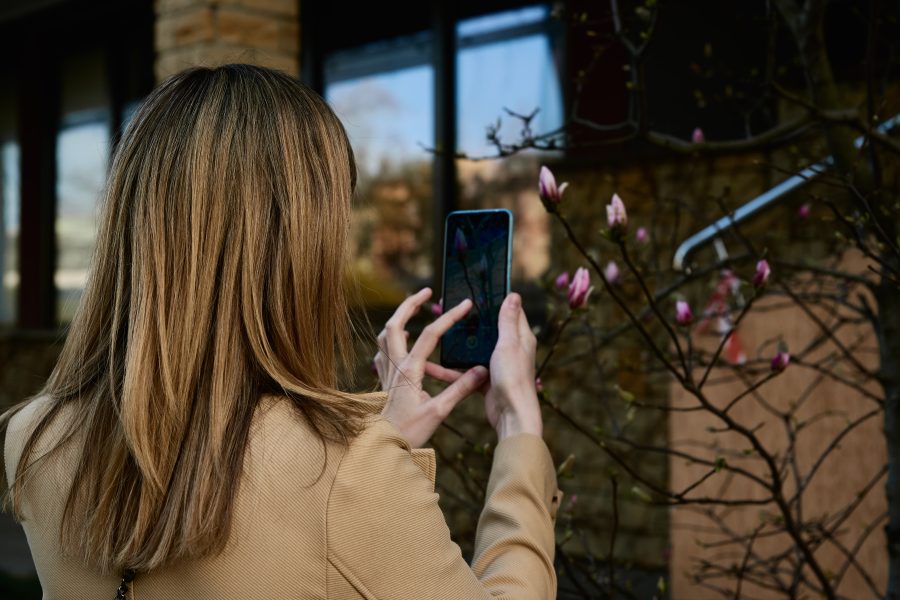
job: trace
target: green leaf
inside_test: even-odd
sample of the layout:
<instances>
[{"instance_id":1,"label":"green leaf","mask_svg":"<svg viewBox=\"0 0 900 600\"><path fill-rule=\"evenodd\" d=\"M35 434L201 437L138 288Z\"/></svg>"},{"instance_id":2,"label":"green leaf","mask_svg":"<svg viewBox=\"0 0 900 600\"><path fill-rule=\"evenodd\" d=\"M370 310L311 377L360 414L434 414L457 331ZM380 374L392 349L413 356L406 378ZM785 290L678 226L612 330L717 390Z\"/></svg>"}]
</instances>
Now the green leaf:
<instances>
[{"instance_id":1,"label":"green leaf","mask_svg":"<svg viewBox=\"0 0 900 600\"><path fill-rule=\"evenodd\" d=\"M658 590L661 594L665 594L666 592L667 587L665 579L663 576L660 576L658 581L657 584L657 588Z\"/></svg>"},{"instance_id":2,"label":"green leaf","mask_svg":"<svg viewBox=\"0 0 900 600\"><path fill-rule=\"evenodd\" d=\"M619 398L626 402L630 403L635 400L635 395L629 391L619 388L618 389Z\"/></svg>"},{"instance_id":3,"label":"green leaf","mask_svg":"<svg viewBox=\"0 0 900 600\"><path fill-rule=\"evenodd\" d=\"M652 502L652 498L646 491L641 488L637 486L633 486L631 490L632 494L639 499L646 502Z\"/></svg>"},{"instance_id":4,"label":"green leaf","mask_svg":"<svg viewBox=\"0 0 900 600\"><path fill-rule=\"evenodd\" d=\"M718 456L715 461L715 466L714 468L716 473L718 473L722 470L727 467L727 463L724 457Z\"/></svg>"}]
</instances>

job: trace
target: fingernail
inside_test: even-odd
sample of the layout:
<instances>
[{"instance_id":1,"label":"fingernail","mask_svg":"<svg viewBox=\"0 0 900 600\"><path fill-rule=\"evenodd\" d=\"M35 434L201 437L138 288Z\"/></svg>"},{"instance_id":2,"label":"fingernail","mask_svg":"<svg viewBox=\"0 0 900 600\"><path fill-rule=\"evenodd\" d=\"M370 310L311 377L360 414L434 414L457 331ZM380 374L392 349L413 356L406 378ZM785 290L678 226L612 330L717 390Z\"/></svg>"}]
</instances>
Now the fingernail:
<instances>
[{"instance_id":1,"label":"fingernail","mask_svg":"<svg viewBox=\"0 0 900 600\"><path fill-rule=\"evenodd\" d=\"M512 308L518 308L521 302L521 299L519 295L515 293L513 293L510 300Z\"/></svg>"},{"instance_id":2,"label":"fingernail","mask_svg":"<svg viewBox=\"0 0 900 600\"><path fill-rule=\"evenodd\" d=\"M480 379L484 379L488 375L488 371L486 367L479 365L472 369L475 375Z\"/></svg>"},{"instance_id":3,"label":"fingernail","mask_svg":"<svg viewBox=\"0 0 900 600\"><path fill-rule=\"evenodd\" d=\"M461 306L467 303L471 303L472 302L471 299L467 298L465 298L460 302L458 306Z\"/></svg>"}]
</instances>

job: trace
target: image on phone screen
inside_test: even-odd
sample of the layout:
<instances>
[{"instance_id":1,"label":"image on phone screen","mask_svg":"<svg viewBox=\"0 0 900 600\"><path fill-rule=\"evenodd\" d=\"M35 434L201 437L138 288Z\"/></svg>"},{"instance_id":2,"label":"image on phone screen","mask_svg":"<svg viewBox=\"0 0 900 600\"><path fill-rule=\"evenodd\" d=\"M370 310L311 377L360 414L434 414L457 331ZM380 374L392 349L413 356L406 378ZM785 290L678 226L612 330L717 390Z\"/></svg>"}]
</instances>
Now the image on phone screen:
<instances>
[{"instance_id":1,"label":"image on phone screen","mask_svg":"<svg viewBox=\"0 0 900 600\"><path fill-rule=\"evenodd\" d=\"M507 209L457 211L449 214L445 224L443 303L445 309L452 308L467 298L473 300L473 306L465 318L453 326L441 339L441 365L454 368L466 368L476 365L488 365L497 340L499 308L509 291L509 275L511 256L512 215Z\"/></svg>"}]
</instances>

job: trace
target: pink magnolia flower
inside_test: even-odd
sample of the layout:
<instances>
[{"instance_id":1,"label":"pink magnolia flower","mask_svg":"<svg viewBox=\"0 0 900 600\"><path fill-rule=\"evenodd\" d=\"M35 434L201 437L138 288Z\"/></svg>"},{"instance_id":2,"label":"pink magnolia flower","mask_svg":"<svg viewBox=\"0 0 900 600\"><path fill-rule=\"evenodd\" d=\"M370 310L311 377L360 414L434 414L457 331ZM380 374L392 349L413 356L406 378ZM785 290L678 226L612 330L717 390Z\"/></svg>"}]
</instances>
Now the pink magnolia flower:
<instances>
[{"instance_id":1,"label":"pink magnolia flower","mask_svg":"<svg viewBox=\"0 0 900 600\"><path fill-rule=\"evenodd\" d=\"M757 262L755 273L752 279L752 283L755 288L759 289L766 285L769 279L771 272L770 266L765 258Z\"/></svg>"},{"instance_id":2,"label":"pink magnolia flower","mask_svg":"<svg viewBox=\"0 0 900 600\"><path fill-rule=\"evenodd\" d=\"M645 227L639 227L635 234L636 241L641 244L646 244L649 240L649 233Z\"/></svg>"},{"instance_id":3,"label":"pink magnolia flower","mask_svg":"<svg viewBox=\"0 0 900 600\"><path fill-rule=\"evenodd\" d=\"M676 303L676 321L679 325L686 326L690 325L694 317L690 305L685 300L678 300Z\"/></svg>"},{"instance_id":4,"label":"pink magnolia flower","mask_svg":"<svg viewBox=\"0 0 900 600\"><path fill-rule=\"evenodd\" d=\"M438 302L430 304L430 309L431 313L435 316L439 316L443 314L443 310L442 299Z\"/></svg>"},{"instance_id":5,"label":"pink magnolia flower","mask_svg":"<svg viewBox=\"0 0 900 600\"><path fill-rule=\"evenodd\" d=\"M618 265L613 261L609 261L604 270L604 276L610 284L617 284L620 279L620 271Z\"/></svg>"},{"instance_id":6,"label":"pink magnolia flower","mask_svg":"<svg viewBox=\"0 0 900 600\"><path fill-rule=\"evenodd\" d=\"M811 206L809 203L805 203L799 207L797 212L797 216L801 219L806 219L810 216L811 212Z\"/></svg>"},{"instance_id":7,"label":"pink magnolia flower","mask_svg":"<svg viewBox=\"0 0 900 600\"><path fill-rule=\"evenodd\" d=\"M771 362L771 368L773 372L778 373L784 371L790 362L790 354L784 351L780 351L776 353Z\"/></svg>"},{"instance_id":8,"label":"pink magnolia flower","mask_svg":"<svg viewBox=\"0 0 900 600\"><path fill-rule=\"evenodd\" d=\"M568 292L568 301L571 309L577 309L585 305L589 295L593 289L590 285L590 276L587 268L579 267L576 271L574 276L570 284Z\"/></svg>"},{"instance_id":9,"label":"pink magnolia flower","mask_svg":"<svg viewBox=\"0 0 900 600\"><path fill-rule=\"evenodd\" d=\"M606 206L608 225L614 231L623 231L627 225L627 212L624 204L618 194L613 194L610 204Z\"/></svg>"},{"instance_id":10,"label":"pink magnolia flower","mask_svg":"<svg viewBox=\"0 0 900 600\"><path fill-rule=\"evenodd\" d=\"M557 187L555 177L548 167L542 166L540 170L539 179L539 196L546 202L550 202L556 204L560 203L564 192L568 185L567 181Z\"/></svg>"},{"instance_id":11,"label":"pink magnolia flower","mask_svg":"<svg viewBox=\"0 0 900 600\"><path fill-rule=\"evenodd\" d=\"M704 133L701 128L698 127L693 130L691 137L692 143L702 143L706 142Z\"/></svg>"},{"instance_id":12,"label":"pink magnolia flower","mask_svg":"<svg viewBox=\"0 0 900 600\"><path fill-rule=\"evenodd\" d=\"M468 246L466 238L464 234L461 229L457 229L455 234L454 241L454 248L456 252L459 257L463 257L468 250Z\"/></svg>"},{"instance_id":13,"label":"pink magnolia flower","mask_svg":"<svg viewBox=\"0 0 900 600\"><path fill-rule=\"evenodd\" d=\"M568 271L563 271L557 276L555 280L555 284L556 288L561 289L565 289L569 287L570 281L570 277Z\"/></svg>"}]
</instances>

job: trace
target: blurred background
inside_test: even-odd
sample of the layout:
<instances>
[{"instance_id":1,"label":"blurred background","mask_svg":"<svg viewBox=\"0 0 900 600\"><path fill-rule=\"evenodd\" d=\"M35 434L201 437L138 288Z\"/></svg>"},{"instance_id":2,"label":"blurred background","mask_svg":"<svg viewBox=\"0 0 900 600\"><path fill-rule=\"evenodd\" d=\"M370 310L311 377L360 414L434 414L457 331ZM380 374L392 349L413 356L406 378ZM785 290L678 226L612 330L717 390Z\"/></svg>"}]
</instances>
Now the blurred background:
<instances>
[{"instance_id":1,"label":"blurred background","mask_svg":"<svg viewBox=\"0 0 900 600\"><path fill-rule=\"evenodd\" d=\"M749 157L736 151L715 163L678 158L597 124L616 124L633 118L632 81L624 48L595 42L614 31L615 19L589 17L596 4L581 0L553 3L511 0L358 2L287 0L0 0L0 227L0 408L10 406L38 390L50 371L83 289L95 240L98 200L115 143L142 98L164 78L190 66L246 62L277 68L298 77L326 97L348 129L360 170L354 218L354 273L360 284L360 300L375 329L409 291L439 283L443 221L448 212L461 208L504 207L514 212L513 287L523 293L535 327L545 327L553 310L543 299L556 272L573 267L572 254L555 251L562 239L537 197L537 170L542 163L554 164L561 181L579 179L577 224L585 233L599 231L610 192L629 188L637 198L673 197L686 216L669 221L644 202L646 220L672 248L722 212L707 190L718 189L725 205L738 206L786 176L770 166L778 158L787 169L802 163L804 157L783 147ZM781 41L760 34L772 11L768 2L685 1L621 3L628 18L642 19L653 8L654 41L640 59L646 87L642 106L655 130L684 141L700 126L706 139L733 139L779 123L792 114L782 102L757 94L751 71L786 54ZM623 503L617 555L634 597L669 596L673 549L691 541L693 533L673 529L668 511L648 512L637 501ZM855 0L831 1L826 19L829 57L843 90L865 88L866 26ZM40 597L22 530L5 515L0 522L0 597ZM600 549L609 542L607 493L601 473L606 462L588 462L570 488L596 519L587 529ZM474 523L467 503L454 501L454 483L444 480L448 499L441 502L464 549ZM670 429L664 414L635 425L646 443L666 441ZM668 387L658 376L628 380L628 387L649 397L668 398ZM660 482L670 481L672 465L664 455L645 462ZM564 433L548 432L551 448L561 463L570 452ZM510 152L503 144L557 131L566 133ZM372 345L361 340L362 387L372 384L368 368ZM684 579L678 598L705 598ZM594 392L583 398L586 418L597 416ZM792 227L775 218L774 234L790 236ZM670 254L653 245L657 264L668 264ZM898 6L882 1L885 14L895 19ZM804 147L814 156L825 150L812 141ZM586 597L576 584L565 597ZM455 450L441 459L453 464ZM626 359L643 361L636 351Z\"/></svg>"}]
</instances>

